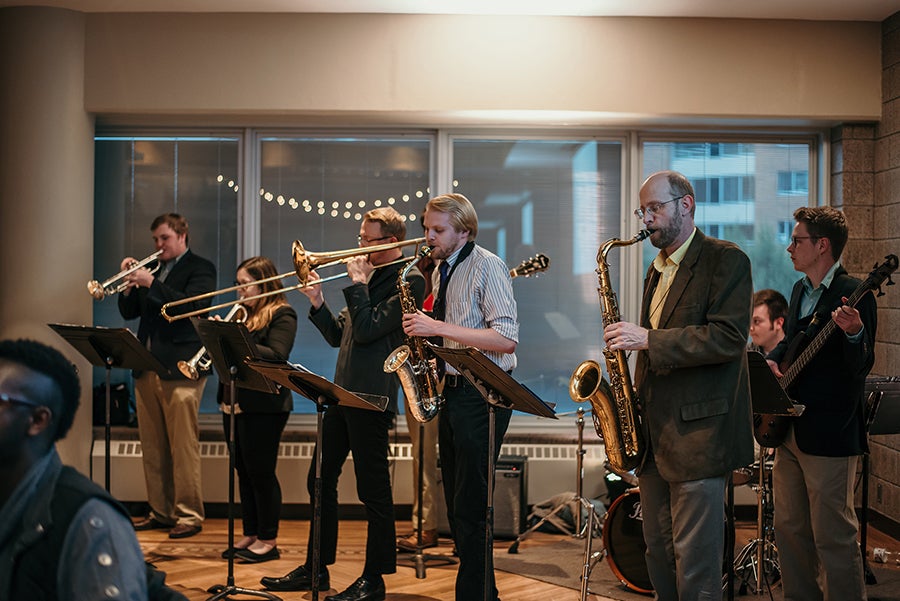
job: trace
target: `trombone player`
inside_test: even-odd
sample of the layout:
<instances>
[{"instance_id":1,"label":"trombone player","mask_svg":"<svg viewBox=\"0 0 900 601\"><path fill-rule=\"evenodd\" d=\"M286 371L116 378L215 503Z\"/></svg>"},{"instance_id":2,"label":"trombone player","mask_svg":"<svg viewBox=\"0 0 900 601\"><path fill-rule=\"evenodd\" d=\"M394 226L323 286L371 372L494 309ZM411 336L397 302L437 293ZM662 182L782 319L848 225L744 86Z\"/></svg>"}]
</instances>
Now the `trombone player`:
<instances>
[{"instance_id":1,"label":"trombone player","mask_svg":"<svg viewBox=\"0 0 900 601\"><path fill-rule=\"evenodd\" d=\"M322 454L321 560L318 577L319 587L324 590L331 586L327 565L335 563L338 533L338 479L349 452L353 454L358 496L365 506L368 525L365 561L361 576L340 594L326 597L326 601L381 601L385 599L384 575L396 572L395 522L388 454L390 428L396 414L399 382L395 374L383 372L384 361L404 339L401 322L403 312L398 285L402 254L399 246L347 259L346 266L351 283L342 290L347 306L335 316L325 301L320 284L299 289L311 300L309 318L331 346L340 348L335 373L335 383L359 395L389 397L389 406L384 412L334 405L328 407L323 416L322 447L315 451ZM360 249L404 241L406 236L406 225L402 216L392 207L372 209L365 214L358 235ZM263 577L260 582L269 590L282 591L312 590L313 533L310 529L306 562L282 577ZM425 286L424 277L414 268L407 279L417 306L421 307ZM314 500L315 464L312 460L308 480L309 497Z\"/></svg>"},{"instance_id":2,"label":"trombone player","mask_svg":"<svg viewBox=\"0 0 900 601\"><path fill-rule=\"evenodd\" d=\"M201 348L201 342L189 319L168 323L159 312L165 303L213 291L216 283L216 270L211 262L192 253L188 247L188 223L180 214L166 213L155 218L150 227L156 250L161 251L159 269L154 272L142 267L126 275L127 286L118 297L118 309L125 320L139 318L138 338L167 369L168 373L133 372L139 433L142 446L143 463L150 514L135 523L135 530L169 529L169 538L189 538L201 531L204 513L201 493L198 412L206 380L204 375L194 382L183 376L177 367L178 361L188 361ZM188 310L210 305L208 298L183 306ZM122 262L123 271L134 263L134 258L126 257Z\"/></svg>"}]
</instances>

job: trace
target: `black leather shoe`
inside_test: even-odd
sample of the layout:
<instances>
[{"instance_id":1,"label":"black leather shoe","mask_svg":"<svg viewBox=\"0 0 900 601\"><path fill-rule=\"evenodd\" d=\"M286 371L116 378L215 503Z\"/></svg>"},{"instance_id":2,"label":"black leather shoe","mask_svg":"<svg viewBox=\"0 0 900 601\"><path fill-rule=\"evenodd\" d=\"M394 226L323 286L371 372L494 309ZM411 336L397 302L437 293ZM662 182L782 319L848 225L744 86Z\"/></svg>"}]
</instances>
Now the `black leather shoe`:
<instances>
[{"instance_id":1,"label":"black leather shoe","mask_svg":"<svg viewBox=\"0 0 900 601\"><path fill-rule=\"evenodd\" d=\"M344 591L336 595L326 597L324 601L384 601L386 596L385 584L383 580L377 583L371 581L364 577L360 577Z\"/></svg>"},{"instance_id":2,"label":"black leather shoe","mask_svg":"<svg viewBox=\"0 0 900 601\"><path fill-rule=\"evenodd\" d=\"M276 591L302 591L311 590L312 586L312 572L304 565L302 565L282 577L265 577L261 578L260 582L266 589ZM319 575L318 590L326 590L330 588L330 581L327 569L323 569Z\"/></svg>"},{"instance_id":3,"label":"black leather shoe","mask_svg":"<svg viewBox=\"0 0 900 601\"><path fill-rule=\"evenodd\" d=\"M277 547L274 547L263 553L258 553L254 552L248 548L240 549L236 549L234 553L234 557L246 563L260 563L281 558L280 557L280 553Z\"/></svg>"},{"instance_id":4,"label":"black leather shoe","mask_svg":"<svg viewBox=\"0 0 900 601\"><path fill-rule=\"evenodd\" d=\"M163 523L152 517L148 516L138 520L133 523L133 526L136 531L145 531L157 529L169 529L174 526Z\"/></svg>"}]
</instances>

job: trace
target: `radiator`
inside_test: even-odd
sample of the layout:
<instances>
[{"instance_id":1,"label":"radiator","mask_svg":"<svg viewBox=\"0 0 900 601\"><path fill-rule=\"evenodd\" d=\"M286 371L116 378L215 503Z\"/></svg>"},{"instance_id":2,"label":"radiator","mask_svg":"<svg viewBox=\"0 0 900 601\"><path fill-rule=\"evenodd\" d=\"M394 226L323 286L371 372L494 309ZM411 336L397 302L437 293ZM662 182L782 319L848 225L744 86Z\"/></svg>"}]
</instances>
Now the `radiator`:
<instances>
[{"instance_id":1,"label":"radiator","mask_svg":"<svg viewBox=\"0 0 900 601\"><path fill-rule=\"evenodd\" d=\"M527 503L531 505L563 492L575 492L577 484L577 444L503 444L501 455L527 456ZM141 456L141 443L133 440L123 441L112 440L110 448L110 485L113 496L125 502L146 501L146 493ZM280 445L277 471L285 503L309 504L309 497L306 488L306 480L314 447L313 442L285 442ZM220 441L200 442L203 498L207 502L226 502L228 498L228 464L227 443ZM390 445L393 493L395 504L412 504L414 498L412 450L409 443ZM605 454L603 445L585 445L583 495L587 498L604 498L607 492L603 478L607 472L604 466ZM346 462L339 483L338 492L340 504L358 504L352 454ZM95 440L92 452L92 475L95 482L104 485L104 440ZM756 505L756 495L748 486L735 487L735 503L739 505ZM240 499L236 486L235 498Z\"/></svg>"}]
</instances>

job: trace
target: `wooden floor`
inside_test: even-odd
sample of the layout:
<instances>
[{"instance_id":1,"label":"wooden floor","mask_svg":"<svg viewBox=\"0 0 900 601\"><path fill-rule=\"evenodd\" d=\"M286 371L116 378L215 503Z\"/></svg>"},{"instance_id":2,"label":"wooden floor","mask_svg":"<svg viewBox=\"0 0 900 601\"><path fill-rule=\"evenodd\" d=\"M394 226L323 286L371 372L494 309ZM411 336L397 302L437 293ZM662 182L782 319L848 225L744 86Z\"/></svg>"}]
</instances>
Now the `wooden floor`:
<instances>
[{"instance_id":1,"label":"wooden floor","mask_svg":"<svg viewBox=\"0 0 900 601\"><path fill-rule=\"evenodd\" d=\"M169 540L165 531L138 532L138 537L147 559L167 574L167 582L193 601L205 600L211 596L207 589L214 585L228 583L228 562L219 557L227 542L227 520L208 518L201 533L188 539ZM279 544L281 559L259 564L234 563L234 585L248 589L260 590L259 579L263 576L282 576L304 561L309 521L285 520L281 525ZM414 567L398 565L397 573L385 577L389 601L448 601L454 598L455 565L430 564L426 565L426 579L416 579ZM319 600L344 589L360 575L364 559L365 537L365 521L341 521L337 562L329 568L333 590L320 592ZM578 582L571 583L573 588L561 587L498 570L496 574L498 588L503 599L518 601L550 601L579 599ZM894 558L900 550L900 542L870 526L868 535L867 554L871 561L872 548L886 548ZM736 532L736 544L739 549L757 534L755 523L738 522ZM537 532L522 544L530 547L550 544L564 536ZM440 546L427 552L451 556L452 541L442 538ZM277 593L284 600L312 599L311 592ZM398 532L409 531L409 523L405 521L397 524ZM496 541L495 549L507 549L510 541ZM607 601L606 597L589 595L590 601ZM261 598L252 596L237 596L231 598L242 599ZM236 537L241 537L238 523Z\"/></svg>"}]
</instances>

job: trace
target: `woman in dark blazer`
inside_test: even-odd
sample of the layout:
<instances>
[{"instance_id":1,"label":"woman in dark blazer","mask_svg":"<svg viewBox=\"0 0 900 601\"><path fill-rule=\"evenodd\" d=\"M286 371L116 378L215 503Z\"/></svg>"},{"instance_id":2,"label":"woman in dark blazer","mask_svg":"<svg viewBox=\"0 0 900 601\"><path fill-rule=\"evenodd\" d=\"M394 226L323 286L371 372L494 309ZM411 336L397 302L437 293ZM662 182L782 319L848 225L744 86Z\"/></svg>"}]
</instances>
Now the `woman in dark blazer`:
<instances>
[{"instance_id":1,"label":"woman in dark blazer","mask_svg":"<svg viewBox=\"0 0 900 601\"><path fill-rule=\"evenodd\" d=\"M279 558L277 538L282 499L281 490L276 474L276 463L281 436L292 408L291 390L284 388L273 394L242 388L236 388L234 441L235 461L242 507L243 538L222 554L224 559L231 553L239 560L256 563ZM261 299L241 301L248 313L244 323L256 344L259 356L265 359L287 360L292 349L297 327L297 315L281 292ZM237 292L242 299L283 288L278 279L260 284L254 283L278 274L270 258L252 256L237 267L236 284L247 285ZM218 396L222 410L226 439L230 436L229 387L220 382Z\"/></svg>"}]
</instances>

